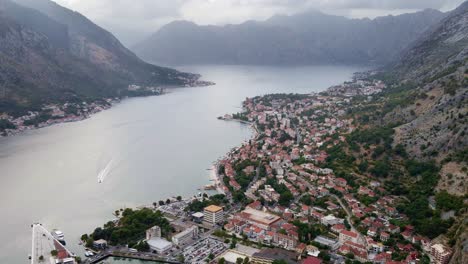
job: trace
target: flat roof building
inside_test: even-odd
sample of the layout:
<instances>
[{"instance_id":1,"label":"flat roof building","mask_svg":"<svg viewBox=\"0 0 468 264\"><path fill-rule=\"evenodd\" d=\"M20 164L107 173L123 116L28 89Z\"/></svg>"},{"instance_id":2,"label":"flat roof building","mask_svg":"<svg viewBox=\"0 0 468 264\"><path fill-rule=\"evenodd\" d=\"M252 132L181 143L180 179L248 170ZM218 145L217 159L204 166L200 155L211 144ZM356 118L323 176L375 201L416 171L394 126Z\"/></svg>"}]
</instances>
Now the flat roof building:
<instances>
[{"instance_id":1,"label":"flat roof building","mask_svg":"<svg viewBox=\"0 0 468 264\"><path fill-rule=\"evenodd\" d=\"M243 219L244 220L252 224L254 224L265 230L270 230L271 226L277 222L281 220L282 219L278 216L262 211L247 207L245 210L240 213L240 215Z\"/></svg>"},{"instance_id":2,"label":"flat roof building","mask_svg":"<svg viewBox=\"0 0 468 264\"><path fill-rule=\"evenodd\" d=\"M172 242L176 245L180 245L184 244L197 237L199 232L198 227L194 225L181 232L177 234L172 237Z\"/></svg>"},{"instance_id":3,"label":"flat roof building","mask_svg":"<svg viewBox=\"0 0 468 264\"><path fill-rule=\"evenodd\" d=\"M223 221L224 212L222 207L214 205L211 205L204 208L204 222L210 224L210 225L214 225Z\"/></svg>"},{"instance_id":4,"label":"flat roof building","mask_svg":"<svg viewBox=\"0 0 468 264\"><path fill-rule=\"evenodd\" d=\"M163 254L169 251L172 247L172 243L163 238L153 238L149 240L147 240L148 245L149 245L151 250L154 251L155 251L159 254Z\"/></svg>"},{"instance_id":5,"label":"flat roof building","mask_svg":"<svg viewBox=\"0 0 468 264\"><path fill-rule=\"evenodd\" d=\"M253 254L252 259L252 263L257 264L268 264L272 263L276 260L282 260L289 264L290 263L297 263L298 254L294 252L288 251L283 249L273 248L267 248Z\"/></svg>"},{"instance_id":6,"label":"flat roof building","mask_svg":"<svg viewBox=\"0 0 468 264\"><path fill-rule=\"evenodd\" d=\"M194 222L201 223L203 221L204 215L202 212L197 212L192 214L192 218Z\"/></svg>"}]
</instances>

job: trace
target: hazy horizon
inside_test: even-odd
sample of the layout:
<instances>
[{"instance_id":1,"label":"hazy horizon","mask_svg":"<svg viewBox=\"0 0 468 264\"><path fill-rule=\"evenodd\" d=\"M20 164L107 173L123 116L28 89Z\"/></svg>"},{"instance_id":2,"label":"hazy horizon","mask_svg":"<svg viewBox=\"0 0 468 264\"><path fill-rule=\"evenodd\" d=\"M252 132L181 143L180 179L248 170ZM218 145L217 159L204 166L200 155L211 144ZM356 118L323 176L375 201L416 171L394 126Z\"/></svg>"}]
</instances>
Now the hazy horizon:
<instances>
[{"instance_id":1,"label":"hazy horizon","mask_svg":"<svg viewBox=\"0 0 468 264\"><path fill-rule=\"evenodd\" d=\"M291 15L306 12L312 10L317 10L327 14L336 15L352 18L374 18L383 16L417 12L429 8L445 12L454 9L464 1L462 0L418 0L414 1L394 0L383 0L378 2L370 0L354 1L349 0L339 1L305 0L249 0L245 1L229 0L140 0L141 5L136 5L134 1L124 0L117 1L103 0L99 1L85 0L52 0L59 4L82 14L112 33L126 46L130 47L142 41L168 23L179 20L186 20L201 25L214 25L239 24L251 20L265 20L275 15Z\"/></svg>"}]
</instances>

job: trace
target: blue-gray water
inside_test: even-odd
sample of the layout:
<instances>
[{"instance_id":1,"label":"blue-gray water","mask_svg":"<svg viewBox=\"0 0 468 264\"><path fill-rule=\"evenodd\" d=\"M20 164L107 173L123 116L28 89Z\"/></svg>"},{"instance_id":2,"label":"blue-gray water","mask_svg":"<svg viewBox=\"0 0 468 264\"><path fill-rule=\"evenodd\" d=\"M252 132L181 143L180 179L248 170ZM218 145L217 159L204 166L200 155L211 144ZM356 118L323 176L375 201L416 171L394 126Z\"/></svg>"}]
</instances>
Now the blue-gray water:
<instances>
[{"instance_id":1,"label":"blue-gray water","mask_svg":"<svg viewBox=\"0 0 468 264\"><path fill-rule=\"evenodd\" d=\"M40 222L49 228L58 228L64 231L68 244L73 251L80 253L80 248L77 244L80 235L91 231L113 217L112 212L119 208L148 204L170 196L195 194L200 187L210 182L207 169L219 157L251 136L252 131L246 126L233 122L226 122L215 119L220 115L240 111L241 102L247 97L269 93L290 92L304 93L323 90L332 85L350 79L352 73L362 69L355 67L321 66L288 68L244 66L194 66L181 69L202 74L204 79L216 82L216 86L178 89L165 96L129 99L84 121L58 125L7 138L0 139L0 207L2 214L0 221L0 232L2 239L0 246L0 263L28 263L27 257L31 250L30 223ZM98 173L108 166L101 185L97 181Z\"/></svg>"}]
</instances>

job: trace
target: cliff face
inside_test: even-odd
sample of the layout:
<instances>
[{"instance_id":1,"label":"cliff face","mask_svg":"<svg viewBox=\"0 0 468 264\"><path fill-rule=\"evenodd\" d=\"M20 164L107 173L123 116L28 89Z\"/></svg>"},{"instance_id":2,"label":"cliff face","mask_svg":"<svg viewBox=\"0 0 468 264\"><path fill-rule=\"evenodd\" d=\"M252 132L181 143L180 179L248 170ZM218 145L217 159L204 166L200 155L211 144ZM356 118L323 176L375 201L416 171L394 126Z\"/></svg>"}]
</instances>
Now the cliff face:
<instances>
[{"instance_id":1,"label":"cliff face","mask_svg":"<svg viewBox=\"0 0 468 264\"><path fill-rule=\"evenodd\" d=\"M200 76L149 64L141 60L121 44L116 38L81 15L64 8L48 0L18 0L14 2L7 0L0 0L0 83L2 90L0 101L0 112L12 113L37 107L43 103L74 100L91 100L108 96L116 96L131 84L158 86L182 86L194 83Z\"/></svg>"},{"instance_id":2,"label":"cliff face","mask_svg":"<svg viewBox=\"0 0 468 264\"><path fill-rule=\"evenodd\" d=\"M412 102L395 108L384 116L384 123L401 123L395 130L394 145L402 144L411 157L415 157L420 160L429 159L436 159L440 165L440 178L436 187L436 191L447 190L448 193L464 197L468 192L468 177L467 173L468 161L468 34L468 3L467 1L426 32L405 51L397 62L393 64L391 72L400 81L412 87L412 91L403 91L403 94L411 94L413 98ZM468 263L468 233L466 229L467 217L465 207L457 217L457 222L448 233L442 236L442 240L449 240L454 253L450 263Z\"/></svg>"},{"instance_id":3,"label":"cliff face","mask_svg":"<svg viewBox=\"0 0 468 264\"><path fill-rule=\"evenodd\" d=\"M435 24L411 45L401 53L400 58L394 65L395 71L403 78L427 83L448 75L460 66L464 64L468 51L468 2L465 2L450 13L438 23Z\"/></svg>"},{"instance_id":4,"label":"cliff face","mask_svg":"<svg viewBox=\"0 0 468 264\"><path fill-rule=\"evenodd\" d=\"M456 231L455 230L456 234L455 244L453 248L453 254L449 264L455 264L468 263L468 231L466 227L467 223L468 224L467 216L465 213L465 218L463 221L464 223L460 225L460 226Z\"/></svg>"},{"instance_id":5,"label":"cliff face","mask_svg":"<svg viewBox=\"0 0 468 264\"><path fill-rule=\"evenodd\" d=\"M436 158L440 160L452 153L464 150L468 145L468 124L467 120L468 112L468 65L468 2L466 2L428 31L405 52L394 66L394 73L405 82L414 84L418 94L413 104L403 107L399 107L385 116L387 122L404 123L396 129L395 144L404 144L408 152L418 158Z\"/></svg>"}]
</instances>

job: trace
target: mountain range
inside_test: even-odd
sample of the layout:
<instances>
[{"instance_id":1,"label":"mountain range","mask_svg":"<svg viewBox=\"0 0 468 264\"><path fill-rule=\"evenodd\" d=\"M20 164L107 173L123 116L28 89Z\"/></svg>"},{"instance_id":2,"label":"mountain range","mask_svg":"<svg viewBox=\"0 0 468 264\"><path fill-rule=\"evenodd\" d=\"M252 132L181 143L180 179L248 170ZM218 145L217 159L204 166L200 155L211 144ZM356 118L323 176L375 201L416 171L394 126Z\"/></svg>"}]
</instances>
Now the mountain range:
<instances>
[{"instance_id":1,"label":"mountain range","mask_svg":"<svg viewBox=\"0 0 468 264\"><path fill-rule=\"evenodd\" d=\"M147 60L170 65L185 64L256 64L260 65L321 64L385 64L397 58L398 54L414 41L427 29L438 22L446 15L442 12L431 9L427 9L416 13L381 17L373 19L350 19L343 17L325 14L318 11L310 11L290 16L276 15L265 21L250 21L236 25L214 26L202 26L186 21L178 21L170 23L133 48L138 55Z\"/></svg>"},{"instance_id":2,"label":"mountain range","mask_svg":"<svg viewBox=\"0 0 468 264\"><path fill-rule=\"evenodd\" d=\"M81 100L93 100L97 98L116 96L127 90L129 84L152 86L183 86L192 84L198 80L199 76L149 64L140 59L133 53L122 45L112 34L98 26L80 14L67 9L49 0L0 0L0 88L0 112L13 113L19 113L49 102Z\"/></svg>"}]
</instances>

